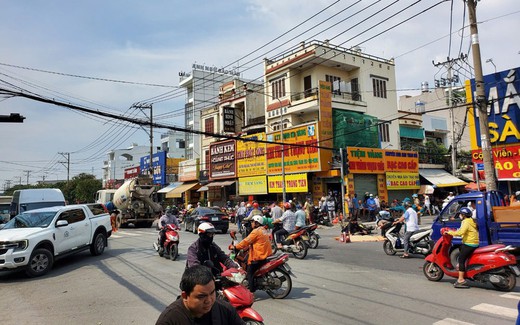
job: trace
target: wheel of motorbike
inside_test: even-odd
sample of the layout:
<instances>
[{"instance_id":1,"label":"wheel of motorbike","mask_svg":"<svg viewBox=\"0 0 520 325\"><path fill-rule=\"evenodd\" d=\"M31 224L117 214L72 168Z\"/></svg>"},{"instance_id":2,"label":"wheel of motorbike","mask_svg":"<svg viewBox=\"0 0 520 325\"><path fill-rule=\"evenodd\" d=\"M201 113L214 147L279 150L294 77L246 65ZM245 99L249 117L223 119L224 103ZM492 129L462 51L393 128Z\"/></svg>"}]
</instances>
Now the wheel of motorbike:
<instances>
[{"instance_id":1,"label":"wheel of motorbike","mask_svg":"<svg viewBox=\"0 0 520 325\"><path fill-rule=\"evenodd\" d=\"M172 244L169 251L169 259L173 261L177 259L178 255L178 245L176 244Z\"/></svg>"},{"instance_id":2,"label":"wheel of motorbike","mask_svg":"<svg viewBox=\"0 0 520 325\"><path fill-rule=\"evenodd\" d=\"M450 260L453 266L456 267L458 264L458 259L460 254L460 250L457 246L457 248L454 248L450 253Z\"/></svg>"},{"instance_id":3,"label":"wheel of motorbike","mask_svg":"<svg viewBox=\"0 0 520 325\"><path fill-rule=\"evenodd\" d=\"M300 259L304 259L306 257L308 250L307 246L302 240L298 240L295 244L299 250L298 252L293 252L293 254L296 258Z\"/></svg>"},{"instance_id":4,"label":"wheel of motorbike","mask_svg":"<svg viewBox=\"0 0 520 325\"><path fill-rule=\"evenodd\" d=\"M276 254L276 253L278 250L276 243L275 244L274 240L271 240L271 244L272 252L273 255Z\"/></svg>"},{"instance_id":5,"label":"wheel of motorbike","mask_svg":"<svg viewBox=\"0 0 520 325\"><path fill-rule=\"evenodd\" d=\"M265 324L263 322L259 322L251 319L246 319L248 318L242 320L244 321L246 325L261 325Z\"/></svg>"},{"instance_id":6,"label":"wheel of motorbike","mask_svg":"<svg viewBox=\"0 0 520 325\"><path fill-rule=\"evenodd\" d=\"M158 253L160 257L163 257L164 255L164 249L162 247L158 247Z\"/></svg>"},{"instance_id":7,"label":"wheel of motorbike","mask_svg":"<svg viewBox=\"0 0 520 325\"><path fill-rule=\"evenodd\" d=\"M286 297L290 292L292 288L292 280L289 274L284 270L280 268L276 268L270 272L266 275L266 279L268 283L272 283L280 281L280 285L276 287L272 286L268 286L264 289L269 296L274 299L282 299Z\"/></svg>"},{"instance_id":8,"label":"wheel of motorbike","mask_svg":"<svg viewBox=\"0 0 520 325\"><path fill-rule=\"evenodd\" d=\"M394 255L396 254L396 250L394 248L392 244L389 240L385 240L383 246L384 252L388 255Z\"/></svg>"},{"instance_id":9,"label":"wheel of motorbike","mask_svg":"<svg viewBox=\"0 0 520 325\"><path fill-rule=\"evenodd\" d=\"M317 248L319 243L319 239L316 234L313 234L309 236L309 247L313 249L315 249Z\"/></svg>"},{"instance_id":10,"label":"wheel of motorbike","mask_svg":"<svg viewBox=\"0 0 520 325\"><path fill-rule=\"evenodd\" d=\"M434 263L428 261L427 260L423 266L423 272L426 277L429 281L439 281L443 278L444 274L444 273L440 267Z\"/></svg>"},{"instance_id":11,"label":"wheel of motorbike","mask_svg":"<svg viewBox=\"0 0 520 325\"><path fill-rule=\"evenodd\" d=\"M492 283L492 284L497 290L505 292L509 292L513 290L515 288L516 284L516 277L513 273L509 272L507 272L504 274L499 275L505 277L505 283L503 284L498 284Z\"/></svg>"},{"instance_id":12,"label":"wheel of motorbike","mask_svg":"<svg viewBox=\"0 0 520 325\"><path fill-rule=\"evenodd\" d=\"M187 222L184 222L184 231L191 231L188 229Z\"/></svg>"}]
</instances>

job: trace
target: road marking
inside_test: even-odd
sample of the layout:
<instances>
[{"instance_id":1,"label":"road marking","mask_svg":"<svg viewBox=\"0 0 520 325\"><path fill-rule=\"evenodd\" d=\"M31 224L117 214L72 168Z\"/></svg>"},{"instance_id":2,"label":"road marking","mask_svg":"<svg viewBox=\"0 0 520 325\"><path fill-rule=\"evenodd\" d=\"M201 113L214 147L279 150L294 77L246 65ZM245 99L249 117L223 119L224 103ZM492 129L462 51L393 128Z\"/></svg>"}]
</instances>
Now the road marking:
<instances>
[{"instance_id":1,"label":"road marking","mask_svg":"<svg viewBox=\"0 0 520 325\"><path fill-rule=\"evenodd\" d=\"M508 293L500 295L500 297L513 299L520 300L520 293Z\"/></svg>"},{"instance_id":2,"label":"road marking","mask_svg":"<svg viewBox=\"0 0 520 325\"><path fill-rule=\"evenodd\" d=\"M448 318L446 318L437 322L433 323L433 325L474 325L476 324L461 321L454 319Z\"/></svg>"},{"instance_id":3,"label":"road marking","mask_svg":"<svg viewBox=\"0 0 520 325\"><path fill-rule=\"evenodd\" d=\"M508 308L490 304L483 303L470 308L473 310L481 311L482 312L494 314L511 318L515 318L514 319L518 316L518 312L516 308Z\"/></svg>"}]
</instances>

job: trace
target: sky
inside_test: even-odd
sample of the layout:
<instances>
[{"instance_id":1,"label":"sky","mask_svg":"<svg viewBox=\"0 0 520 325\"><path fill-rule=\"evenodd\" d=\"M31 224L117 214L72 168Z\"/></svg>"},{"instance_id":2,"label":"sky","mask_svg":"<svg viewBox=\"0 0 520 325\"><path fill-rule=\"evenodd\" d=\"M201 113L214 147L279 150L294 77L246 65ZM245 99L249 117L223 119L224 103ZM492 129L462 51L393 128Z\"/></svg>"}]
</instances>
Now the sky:
<instances>
[{"instance_id":1,"label":"sky","mask_svg":"<svg viewBox=\"0 0 520 325\"><path fill-rule=\"evenodd\" d=\"M132 108L132 104L140 102L153 103L154 122L184 128L183 108L186 96L179 86L179 72L190 72L193 63L239 69L244 79L262 78L263 59L274 57L302 41L329 39L331 44L348 48L358 45L364 53L395 60L398 95L419 93L421 82L426 81L433 87L434 80L446 76L446 70L432 65L463 54L468 54L468 64L457 68L461 81L472 77L472 62L467 11L463 0L444 1L388 0L278 0L188 1L170 0L142 1L126 0L104 1L29 0L25 1L3 0L0 15L0 89L15 90L116 115L145 119L150 111ZM103 164L109 150L127 148L132 144L149 145L149 136L144 129L119 120L82 113L66 108L21 97L10 97L0 93L0 116L18 112L26 118L24 123L0 123L0 191L10 184L33 184L41 180L62 180L67 178L66 157L70 152L70 178L84 172L101 177ZM516 0L482 0L476 5L483 70L487 74L519 66L520 52L520 3ZM160 145L160 135L168 130L154 129L155 147Z\"/></svg>"}]
</instances>

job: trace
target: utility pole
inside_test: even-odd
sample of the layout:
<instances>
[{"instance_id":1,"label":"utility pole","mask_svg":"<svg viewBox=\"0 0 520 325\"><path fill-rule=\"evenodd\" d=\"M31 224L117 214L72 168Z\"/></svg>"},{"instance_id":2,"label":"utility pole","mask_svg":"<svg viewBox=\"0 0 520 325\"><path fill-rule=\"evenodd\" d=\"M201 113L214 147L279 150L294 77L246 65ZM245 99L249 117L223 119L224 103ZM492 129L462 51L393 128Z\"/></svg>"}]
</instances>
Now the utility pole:
<instances>
[{"instance_id":1,"label":"utility pole","mask_svg":"<svg viewBox=\"0 0 520 325\"><path fill-rule=\"evenodd\" d=\"M487 103L485 95L481 57L478 33L476 14L476 4L475 0L467 0L469 23L470 21L471 45L475 75L476 103L479 115L479 127L481 139L481 147L482 151L486 186L487 191L497 190L497 179L495 173L494 163L492 153L491 143L489 135L489 130L487 110Z\"/></svg>"},{"instance_id":2,"label":"utility pole","mask_svg":"<svg viewBox=\"0 0 520 325\"><path fill-rule=\"evenodd\" d=\"M64 165L67 169L67 183L69 182L70 170L70 154L69 152L65 153L60 152L59 154L63 156L66 160L67 161L60 161L60 163ZM67 165L64 164L66 163Z\"/></svg>"},{"instance_id":3,"label":"utility pole","mask_svg":"<svg viewBox=\"0 0 520 325\"><path fill-rule=\"evenodd\" d=\"M453 72L452 72L454 63L460 60L464 60L466 57L465 55L461 54L459 58L451 59L448 57L446 61L434 63L432 60L432 62L435 67L446 66L448 75L447 79L441 79L441 81L435 80L436 87L439 86L448 86L448 105L450 108L451 132L451 157L452 173L455 177L456 172L457 162L457 144L455 128L455 124L453 93L453 85L459 81L458 75L453 76Z\"/></svg>"},{"instance_id":4,"label":"utility pole","mask_svg":"<svg viewBox=\"0 0 520 325\"><path fill-rule=\"evenodd\" d=\"M150 109L150 130L149 132L150 144L149 173L152 178L153 176L153 167L152 163L153 157L153 108L152 104L133 104L132 106L141 110L142 112L142 109Z\"/></svg>"},{"instance_id":5,"label":"utility pole","mask_svg":"<svg viewBox=\"0 0 520 325\"><path fill-rule=\"evenodd\" d=\"M29 185L29 176L31 172L32 171L26 170L22 171L26 174L26 185Z\"/></svg>"}]
</instances>

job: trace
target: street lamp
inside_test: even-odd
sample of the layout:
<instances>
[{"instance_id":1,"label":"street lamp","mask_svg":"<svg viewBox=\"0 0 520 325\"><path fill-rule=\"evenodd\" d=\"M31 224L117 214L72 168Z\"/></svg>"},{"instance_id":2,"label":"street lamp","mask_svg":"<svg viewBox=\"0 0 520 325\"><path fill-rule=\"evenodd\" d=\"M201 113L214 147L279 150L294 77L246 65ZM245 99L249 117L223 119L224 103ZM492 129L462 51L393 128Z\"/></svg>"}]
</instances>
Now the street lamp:
<instances>
[{"instance_id":1,"label":"street lamp","mask_svg":"<svg viewBox=\"0 0 520 325\"><path fill-rule=\"evenodd\" d=\"M494 67L495 73L497 72L496 69L496 65L494 63L492 58L487 59L485 62L487 63L491 63Z\"/></svg>"}]
</instances>

